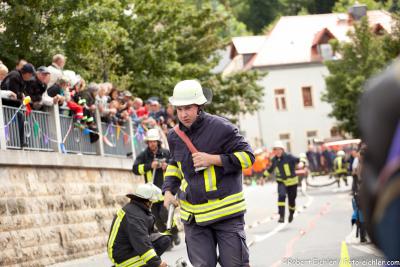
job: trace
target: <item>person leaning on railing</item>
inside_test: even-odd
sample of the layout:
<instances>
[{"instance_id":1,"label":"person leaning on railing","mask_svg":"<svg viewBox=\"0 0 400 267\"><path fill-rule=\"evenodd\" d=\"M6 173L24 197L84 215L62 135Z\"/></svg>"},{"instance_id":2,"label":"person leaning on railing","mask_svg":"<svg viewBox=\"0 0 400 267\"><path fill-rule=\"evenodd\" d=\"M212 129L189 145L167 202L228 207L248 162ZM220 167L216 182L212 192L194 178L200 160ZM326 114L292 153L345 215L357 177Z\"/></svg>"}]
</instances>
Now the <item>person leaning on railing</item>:
<instances>
[{"instance_id":1,"label":"person leaning on railing","mask_svg":"<svg viewBox=\"0 0 400 267\"><path fill-rule=\"evenodd\" d=\"M14 101L17 97L16 95L13 91L7 90L0 90L0 97L3 98L14 99ZM8 73L8 69L5 65L1 63L0 66L0 86L2 82L7 75Z\"/></svg>"},{"instance_id":2,"label":"person leaning on railing","mask_svg":"<svg viewBox=\"0 0 400 267\"><path fill-rule=\"evenodd\" d=\"M9 98L2 99L3 105L7 106L16 107L20 107L25 96L27 83L33 76L35 73L35 69L33 65L28 63L23 66L20 70L14 70L8 73L2 82L0 87L2 91L5 91ZM23 147L27 145L24 139L24 116L22 112L17 112L17 123L19 131L19 136L20 146ZM10 90L13 94L9 93Z\"/></svg>"}]
</instances>

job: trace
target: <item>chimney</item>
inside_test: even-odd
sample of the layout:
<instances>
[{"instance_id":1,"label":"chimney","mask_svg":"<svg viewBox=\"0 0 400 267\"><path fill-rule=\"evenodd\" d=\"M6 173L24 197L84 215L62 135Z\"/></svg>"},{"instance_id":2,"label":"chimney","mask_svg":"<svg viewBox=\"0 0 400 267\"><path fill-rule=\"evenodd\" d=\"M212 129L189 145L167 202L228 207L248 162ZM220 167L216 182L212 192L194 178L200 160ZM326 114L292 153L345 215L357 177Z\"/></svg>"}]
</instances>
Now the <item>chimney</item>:
<instances>
[{"instance_id":1,"label":"chimney","mask_svg":"<svg viewBox=\"0 0 400 267\"><path fill-rule=\"evenodd\" d=\"M354 20L358 21L359 20L363 17L366 16L367 12L367 6L363 4L360 4L356 3L356 4L349 8L348 7L348 12L351 19Z\"/></svg>"}]
</instances>

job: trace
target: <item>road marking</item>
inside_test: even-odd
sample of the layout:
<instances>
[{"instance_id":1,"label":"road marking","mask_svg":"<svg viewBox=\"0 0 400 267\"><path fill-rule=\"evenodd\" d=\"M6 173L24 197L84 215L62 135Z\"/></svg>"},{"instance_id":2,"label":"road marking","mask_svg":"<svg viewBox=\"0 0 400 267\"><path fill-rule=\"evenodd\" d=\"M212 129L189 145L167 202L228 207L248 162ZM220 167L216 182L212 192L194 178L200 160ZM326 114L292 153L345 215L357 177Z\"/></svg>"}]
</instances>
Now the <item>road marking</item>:
<instances>
[{"instance_id":1,"label":"road marking","mask_svg":"<svg viewBox=\"0 0 400 267\"><path fill-rule=\"evenodd\" d=\"M349 254L348 253L348 249L345 241L342 241L341 250L340 264L339 267L351 267Z\"/></svg>"},{"instance_id":2,"label":"road marking","mask_svg":"<svg viewBox=\"0 0 400 267\"><path fill-rule=\"evenodd\" d=\"M247 244L248 246L249 247L259 242L261 242L267 239L276 234L280 231L285 228L285 226L289 223L285 222L280 224L271 231L263 235L255 235L255 238ZM308 200L307 200L306 204L301 207L295 212L294 217L297 217L299 213L303 212L313 203L314 197L311 196L306 192L304 187L301 188L303 194L307 197ZM261 221L257 221L248 226L249 225L245 225L245 230L247 230L269 222L278 218L278 214L274 214L274 215L267 217Z\"/></svg>"},{"instance_id":3,"label":"road marking","mask_svg":"<svg viewBox=\"0 0 400 267\"><path fill-rule=\"evenodd\" d=\"M316 222L324 215L330 211L330 203L327 202L324 206L322 206L318 214L317 214L309 221L307 229L301 229L298 235L294 236L288 243L286 246L285 254L283 257L272 264L273 267L277 267L281 265L282 264L284 259L290 258L293 254L293 250L295 243L299 240L306 234L316 227Z\"/></svg>"}]
</instances>

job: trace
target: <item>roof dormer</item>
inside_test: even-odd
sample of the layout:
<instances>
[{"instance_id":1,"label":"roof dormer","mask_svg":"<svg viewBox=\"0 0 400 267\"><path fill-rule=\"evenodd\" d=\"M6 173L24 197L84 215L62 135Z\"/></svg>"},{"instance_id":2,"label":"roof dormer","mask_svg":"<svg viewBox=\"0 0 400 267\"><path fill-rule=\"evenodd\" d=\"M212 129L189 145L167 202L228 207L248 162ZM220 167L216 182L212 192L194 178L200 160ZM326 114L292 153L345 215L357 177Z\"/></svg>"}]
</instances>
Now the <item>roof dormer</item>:
<instances>
[{"instance_id":1,"label":"roof dormer","mask_svg":"<svg viewBox=\"0 0 400 267\"><path fill-rule=\"evenodd\" d=\"M311 50L311 55L312 61L315 61L328 60L332 59L334 55L333 50L329 42L331 40L337 38L326 28L324 28L315 35L312 45Z\"/></svg>"},{"instance_id":2,"label":"roof dormer","mask_svg":"<svg viewBox=\"0 0 400 267\"><path fill-rule=\"evenodd\" d=\"M383 35L388 32L386 30L382 25L383 24L377 23L373 25L371 29L373 34L378 35Z\"/></svg>"}]
</instances>

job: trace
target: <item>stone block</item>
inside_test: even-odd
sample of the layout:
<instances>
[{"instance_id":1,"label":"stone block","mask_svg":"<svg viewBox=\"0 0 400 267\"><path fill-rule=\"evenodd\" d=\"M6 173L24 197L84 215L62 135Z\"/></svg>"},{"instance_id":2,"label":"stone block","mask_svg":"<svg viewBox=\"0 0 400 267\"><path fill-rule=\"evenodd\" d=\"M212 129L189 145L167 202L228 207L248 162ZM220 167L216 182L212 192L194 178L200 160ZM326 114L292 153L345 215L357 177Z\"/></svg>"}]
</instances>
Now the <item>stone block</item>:
<instances>
[{"instance_id":1,"label":"stone block","mask_svg":"<svg viewBox=\"0 0 400 267\"><path fill-rule=\"evenodd\" d=\"M61 183L47 183L46 185L48 194L51 195L61 195L65 193L65 190Z\"/></svg>"},{"instance_id":2,"label":"stone block","mask_svg":"<svg viewBox=\"0 0 400 267\"><path fill-rule=\"evenodd\" d=\"M26 230L22 230L18 231L19 237L19 242L22 248L34 247L38 245L39 243L38 244L40 234L40 230L38 234L37 231L39 230L33 230L30 229Z\"/></svg>"},{"instance_id":3,"label":"stone block","mask_svg":"<svg viewBox=\"0 0 400 267\"><path fill-rule=\"evenodd\" d=\"M110 206L114 205L116 201L115 201L114 197L110 194L110 187L108 186L102 186L101 189L103 200L103 201L106 206Z\"/></svg>"},{"instance_id":4,"label":"stone block","mask_svg":"<svg viewBox=\"0 0 400 267\"><path fill-rule=\"evenodd\" d=\"M8 249L2 250L2 255L0 258L0 266L8 266L16 263L16 259L17 255L15 254L15 250L13 247L12 249Z\"/></svg>"},{"instance_id":5,"label":"stone block","mask_svg":"<svg viewBox=\"0 0 400 267\"><path fill-rule=\"evenodd\" d=\"M102 175L101 174L98 170L88 169L86 172L86 181L90 183L96 183L100 180L102 179Z\"/></svg>"},{"instance_id":6,"label":"stone block","mask_svg":"<svg viewBox=\"0 0 400 267\"><path fill-rule=\"evenodd\" d=\"M37 168L36 171L39 182L44 184L47 183L59 183L59 174L58 176L59 170L51 168Z\"/></svg>"},{"instance_id":7,"label":"stone block","mask_svg":"<svg viewBox=\"0 0 400 267\"><path fill-rule=\"evenodd\" d=\"M18 214L18 210L17 203L16 199L10 198L8 199L7 200L7 204L8 210L11 215L16 215Z\"/></svg>"},{"instance_id":8,"label":"stone block","mask_svg":"<svg viewBox=\"0 0 400 267\"><path fill-rule=\"evenodd\" d=\"M11 234L8 232L0 232L0 250L3 251L8 248L12 248L13 247L13 243L11 239Z\"/></svg>"},{"instance_id":9,"label":"stone block","mask_svg":"<svg viewBox=\"0 0 400 267\"><path fill-rule=\"evenodd\" d=\"M16 200L17 206L17 207L19 214L25 214L29 211L28 210L27 204L25 198L19 198Z\"/></svg>"},{"instance_id":10,"label":"stone block","mask_svg":"<svg viewBox=\"0 0 400 267\"><path fill-rule=\"evenodd\" d=\"M20 197L24 197L28 196L28 190L27 192L26 184L14 184L13 190L15 195L15 196Z\"/></svg>"},{"instance_id":11,"label":"stone block","mask_svg":"<svg viewBox=\"0 0 400 267\"><path fill-rule=\"evenodd\" d=\"M0 216L6 216L7 214L7 201L3 199L1 199L0 202Z\"/></svg>"},{"instance_id":12,"label":"stone block","mask_svg":"<svg viewBox=\"0 0 400 267\"><path fill-rule=\"evenodd\" d=\"M0 216L0 231L10 231L14 229L15 227L11 216Z\"/></svg>"}]
</instances>

